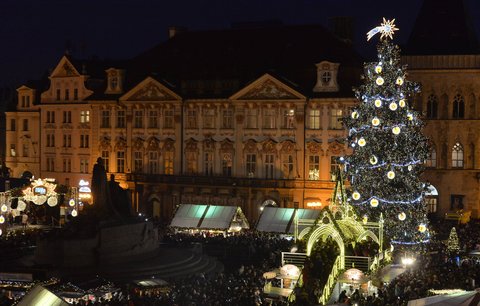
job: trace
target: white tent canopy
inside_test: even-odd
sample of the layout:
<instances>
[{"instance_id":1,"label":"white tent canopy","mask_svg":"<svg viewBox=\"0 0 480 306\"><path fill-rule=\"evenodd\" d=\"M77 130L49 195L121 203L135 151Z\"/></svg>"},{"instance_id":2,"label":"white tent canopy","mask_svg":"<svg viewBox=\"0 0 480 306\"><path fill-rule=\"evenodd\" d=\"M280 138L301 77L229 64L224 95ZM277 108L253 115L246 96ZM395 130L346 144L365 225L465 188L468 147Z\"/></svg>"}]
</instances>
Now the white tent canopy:
<instances>
[{"instance_id":1,"label":"white tent canopy","mask_svg":"<svg viewBox=\"0 0 480 306\"><path fill-rule=\"evenodd\" d=\"M256 228L258 231L267 232L287 233L292 234L294 233L294 228L295 208L290 208L265 207L260 217ZM316 220L320 214L320 210L310 209L296 209L298 220ZM303 225L299 224L298 229L299 232L304 229L307 225Z\"/></svg>"},{"instance_id":2,"label":"white tent canopy","mask_svg":"<svg viewBox=\"0 0 480 306\"><path fill-rule=\"evenodd\" d=\"M434 306L447 306L451 305L464 306L480 306L480 292L476 290L474 291L463 291L449 294L439 295L409 301L407 306L425 306L429 305Z\"/></svg>"},{"instance_id":3,"label":"white tent canopy","mask_svg":"<svg viewBox=\"0 0 480 306\"><path fill-rule=\"evenodd\" d=\"M46 306L44 305L53 306L68 306L69 304L59 297L47 289L41 286L42 285L37 285L28 292L21 300L17 305L20 306Z\"/></svg>"},{"instance_id":4,"label":"white tent canopy","mask_svg":"<svg viewBox=\"0 0 480 306\"><path fill-rule=\"evenodd\" d=\"M178 208L170 225L172 227L182 229L192 229L207 230L211 229L220 230L228 230L234 226L238 229L243 228L249 228L248 222L239 207L231 206L199 205L191 204L181 204Z\"/></svg>"}]
</instances>

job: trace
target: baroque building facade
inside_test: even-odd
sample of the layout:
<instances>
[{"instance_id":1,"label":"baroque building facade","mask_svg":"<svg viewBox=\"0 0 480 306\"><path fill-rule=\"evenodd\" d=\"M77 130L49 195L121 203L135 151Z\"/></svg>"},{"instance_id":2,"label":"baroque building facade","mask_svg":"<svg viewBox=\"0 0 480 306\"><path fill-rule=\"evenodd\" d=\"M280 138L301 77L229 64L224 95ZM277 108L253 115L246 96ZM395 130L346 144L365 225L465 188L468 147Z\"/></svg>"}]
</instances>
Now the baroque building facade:
<instances>
[{"instance_id":1,"label":"baroque building facade","mask_svg":"<svg viewBox=\"0 0 480 306\"><path fill-rule=\"evenodd\" d=\"M6 114L7 122L15 122L7 130L6 163L16 177L28 172L37 177L52 177L62 184L76 186L80 180L90 181L93 164L102 157L108 173L125 188L129 188L136 211L169 219L178 204L239 205L252 222L256 219L264 206L271 205L282 207L321 207L329 204L333 185L332 176L337 164L337 158L347 152L343 141L345 133L339 120L355 102L351 88L358 83L362 60L349 45L319 26L284 26L272 28L181 33L131 61L113 63L76 60L64 55L43 85L26 85L18 88L18 104ZM198 53L199 60L192 58L191 48L200 37L206 44ZM258 54L251 54L247 42L257 44ZM220 44L229 46L225 52Z\"/></svg>"}]
</instances>

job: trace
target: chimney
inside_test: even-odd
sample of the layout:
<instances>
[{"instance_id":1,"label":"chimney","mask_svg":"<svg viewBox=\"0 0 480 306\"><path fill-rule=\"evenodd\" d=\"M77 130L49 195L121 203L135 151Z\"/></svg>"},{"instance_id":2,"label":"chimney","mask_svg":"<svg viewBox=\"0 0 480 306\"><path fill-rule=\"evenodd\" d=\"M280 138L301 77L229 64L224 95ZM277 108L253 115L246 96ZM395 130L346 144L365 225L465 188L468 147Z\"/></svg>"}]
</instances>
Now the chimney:
<instances>
[{"instance_id":1,"label":"chimney","mask_svg":"<svg viewBox=\"0 0 480 306\"><path fill-rule=\"evenodd\" d=\"M170 39L179 34L187 31L187 29L186 27L174 26L170 26L168 30Z\"/></svg>"},{"instance_id":2,"label":"chimney","mask_svg":"<svg viewBox=\"0 0 480 306\"><path fill-rule=\"evenodd\" d=\"M352 44L353 42L353 35L354 37L353 28L353 18L349 16L337 16L333 17L329 17L329 27L331 32L345 42L348 43Z\"/></svg>"}]
</instances>

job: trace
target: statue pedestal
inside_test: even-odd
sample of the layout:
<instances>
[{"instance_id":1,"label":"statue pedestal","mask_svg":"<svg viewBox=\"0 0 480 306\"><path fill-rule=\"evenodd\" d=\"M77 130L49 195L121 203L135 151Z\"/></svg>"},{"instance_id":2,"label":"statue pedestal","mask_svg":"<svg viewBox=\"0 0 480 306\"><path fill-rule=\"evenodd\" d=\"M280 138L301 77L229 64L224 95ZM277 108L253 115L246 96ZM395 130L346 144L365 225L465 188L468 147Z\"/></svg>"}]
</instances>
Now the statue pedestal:
<instances>
[{"instance_id":1,"label":"statue pedestal","mask_svg":"<svg viewBox=\"0 0 480 306\"><path fill-rule=\"evenodd\" d=\"M159 246L158 233L151 222L138 222L116 225L106 225L100 228L96 235L90 238L62 238L40 239L37 243L37 247L35 251L35 263L43 265L50 265L58 267L84 267L127 262L133 259L139 259L156 251Z\"/></svg>"}]
</instances>

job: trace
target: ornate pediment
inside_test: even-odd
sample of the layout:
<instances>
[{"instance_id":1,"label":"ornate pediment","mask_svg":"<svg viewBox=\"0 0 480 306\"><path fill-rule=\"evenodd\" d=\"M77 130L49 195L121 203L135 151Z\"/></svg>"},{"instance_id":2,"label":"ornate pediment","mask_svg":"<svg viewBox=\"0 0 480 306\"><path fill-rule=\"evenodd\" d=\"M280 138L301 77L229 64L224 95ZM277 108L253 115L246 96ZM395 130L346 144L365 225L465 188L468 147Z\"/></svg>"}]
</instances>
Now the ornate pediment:
<instances>
[{"instance_id":1,"label":"ornate pediment","mask_svg":"<svg viewBox=\"0 0 480 306\"><path fill-rule=\"evenodd\" d=\"M66 56L63 56L62 58L56 67L51 74L50 77L65 77L76 76L80 76L80 74L74 66Z\"/></svg>"},{"instance_id":2,"label":"ornate pediment","mask_svg":"<svg viewBox=\"0 0 480 306\"><path fill-rule=\"evenodd\" d=\"M330 143L329 142L328 152L329 154L334 155L340 155L345 153L345 148L344 144L341 143L336 140Z\"/></svg>"},{"instance_id":3,"label":"ornate pediment","mask_svg":"<svg viewBox=\"0 0 480 306\"><path fill-rule=\"evenodd\" d=\"M231 97L231 99L240 100L284 100L301 99L305 99L305 97L290 87L268 74L266 74L254 82L238 92Z\"/></svg>"},{"instance_id":4,"label":"ornate pediment","mask_svg":"<svg viewBox=\"0 0 480 306\"><path fill-rule=\"evenodd\" d=\"M276 143L274 141L270 140L264 142L262 146L262 150L264 154L265 153L276 154L277 152L276 147Z\"/></svg>"},{"instance_id":5,"label":"ornate pediment","mask_svg":"<svg viewBox=\"0 0 480 306\"><path fill-rule=\"evenodd\" d=\"M149 77L143 81L120 98L120 100L125 101L169 101L178 100L181 98L179 96L162 84L156 80L150 77Z\"/></svg>"},{"instance_id":6,"label":"ornate pediment","mask_svg":"<svg viewBox=\"0 0 480 306\"><path fill-rule=\"evenodd\" d=\"M281 146L281 152L286 154L290 153L291 154L295 152L295 144L293 142L289 141L284 141Z\"/></svg>"},{"instance_id":7,"label":"ornate pediment","mask_svg":"<svg viewBox=\"0 0 480 306\"><path fill-rule=\"evenodd\" d=\"M309 141L311 142L307 142L307 149L310 154L321 155L323 155L323 151L321 147L321 143L320 143L313 141Z\"/></svg>"}]
</instances>

